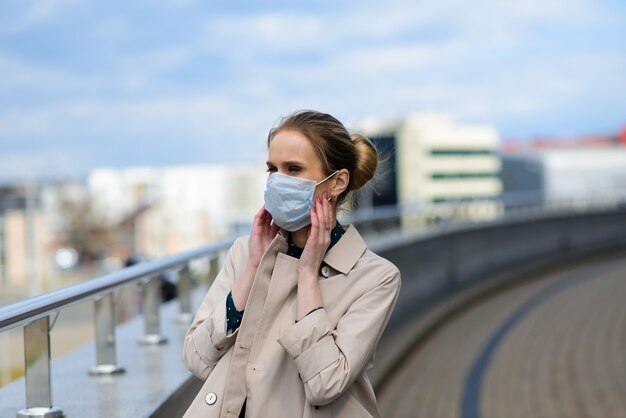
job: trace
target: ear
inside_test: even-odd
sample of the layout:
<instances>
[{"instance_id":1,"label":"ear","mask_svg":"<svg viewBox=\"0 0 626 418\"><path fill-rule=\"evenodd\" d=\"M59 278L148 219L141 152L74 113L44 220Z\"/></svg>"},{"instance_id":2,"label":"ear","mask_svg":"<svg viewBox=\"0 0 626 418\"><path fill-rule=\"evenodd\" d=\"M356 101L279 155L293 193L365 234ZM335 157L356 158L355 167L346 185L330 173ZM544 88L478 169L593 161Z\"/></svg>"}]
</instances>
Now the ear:
<instances>
[{"instance_id":1,"label":"ear","mask_svg":"<svg viewBox=\"0 0 626 418\"><path fill-rule=\"evenodd\" d=\"M348 186L350 178L349 170L345 169L341 169L333 178L334 179L334 183L330 190L331 196L334 196L335 198L345 191Z\"/></svg>"}]
</instances>

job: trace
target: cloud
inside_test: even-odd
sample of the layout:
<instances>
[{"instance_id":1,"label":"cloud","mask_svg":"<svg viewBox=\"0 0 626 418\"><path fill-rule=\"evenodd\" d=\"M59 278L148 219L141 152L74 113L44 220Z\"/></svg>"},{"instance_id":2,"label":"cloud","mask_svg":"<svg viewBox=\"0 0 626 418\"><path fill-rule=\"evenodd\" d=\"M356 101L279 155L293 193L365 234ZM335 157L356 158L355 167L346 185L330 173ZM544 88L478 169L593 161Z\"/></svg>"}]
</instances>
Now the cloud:
<instances>
[{"instance_id":1,"label":"cloud","mask_svg":"<svg viewBox=\"0 0 626 418\"><path fill-rule=\"evenodd\" d=\"M70 11L80 9L83 4L80 0L24 0L11 5L2 5L4 13L0 17L0 35L20 33L27 31L34 28L52 24L56 24L70 15Z\"/></svg>"},{"instance_id":2,"label":"cloud","mask_svg":"<svg viewBox=\"0 0 626 418\"><path fill-rule=\"evenodd\" d=\"M618 111L626 107L626 55L619 41L625 8L614 3L587 0L513 1L479 0L470 4L452 0L407 2L390 0L384 4L372 1L283 6L258 4L227 6L221 3L190 2L184 7L164 3L110 8L97 3L31 2L5 13L0 30L0 137L1 155L29 149L41 156L55 147L92 164L122 157L113 151L122 147L157 160L160 148L163 162L173 155L202 161L249 161L262 153L265 133L280 116L301 108L315 108L333 113L343 120L357 120L367 116L394 117L420 110L443 111L459 118L497 124L501 132L528 135L540 128L557 132L564 129L612 129L625 121Z\"/></svg>"},{"instance_id":3,"label":"cloud","mask_svg":"<svg viewBox=\"0 0 626 418\"><path fill-rule=\"evenodd\" d=\"M91 35L94 40L100 43L111 44L119 44L129 39L132 35L130 24L127 20L119 17L112 18L108 18L98 23L92 28Z\"/></svg>"},{"instance_id":4,"label":"cloud","mask_svg":"<svg viewBox=\"0 0 626 418\"><path fill-rule=\"evenodd\" d=\"M76 154L71 154L53 150L49 151L21 153L0 154L0 182L5 182L21 180L32 181L46 179L51 179L74 178L85 173L85 166L80 163L80 156Z\"/></svg>"},{"instance_id":5,"label":"cloud","mask_svg":"<svg viewBox=\"0 0 626 418\"><path fill-rule=\"evenodd\" d=\"M104 86L108 81L105 77L91 74L84 74L77 71L71 72L64 69L51 66L45 66L29 63L15 56L0 51L0 70L3 75L0 79L0 104L4 104L0 111L22 101L31 102L35 101L39 102L47 100L52 97L65 97L78 94L83 94L87 91L97 90L99 86Z\"/></svg>"},{"instance_id":6,"label":"cloud","mask_svg":"<svg viewBox=\"0 0 626 418\"><path fill-rule=\"evenodd\" d=\"M244 108L238 103L221 96L197 96L152 100L96 101L73 101L60 104L0 112L0 142L3 150L29 148L36 156L51 148L60 153L82 152L81 167L86 170L87 165L99 160L100 164L117 165L121 162L140 164L143 158L151 158L155 164L249 161L256 160L264 149L264 137L275 116L273 105L265 109Z\"/></svg>"},{"instance_id":7,"label":"cloud","mask_svg":"<svg viewBox=\"0 0 626 418\"><path fill-rule=\"evenodd\" d=\"M129 135L133 135L165 131L177 131L181 133L200 137L211 130L209 117L220 112L224 105L220 99L209 97L192 97L194 98L174 99L111 101L78 101L5 112L0 119L0 137L26 137L46 132L53 137L62 136L63 132L69 131L83 132L86 137L93 135L109 135L121 131Z\"/></svg>"}]
</instances>

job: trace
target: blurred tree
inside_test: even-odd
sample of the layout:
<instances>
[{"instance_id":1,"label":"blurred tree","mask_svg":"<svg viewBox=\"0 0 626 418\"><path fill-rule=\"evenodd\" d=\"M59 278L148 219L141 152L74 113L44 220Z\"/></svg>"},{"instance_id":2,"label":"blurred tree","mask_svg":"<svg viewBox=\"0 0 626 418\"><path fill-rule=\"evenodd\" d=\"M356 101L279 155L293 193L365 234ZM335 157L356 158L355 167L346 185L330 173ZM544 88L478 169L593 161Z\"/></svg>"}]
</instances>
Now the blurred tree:
<instances>
[{"instance_id":1,"label":"blurred tree","mask_svg":"<svg viewBox=\"0 0 626 418\"><path fill-rule=\"evenodd\" d=\"M67 245L75 249L78 253L80 258L80 262L97 260L105 257L115 243L115 231L93 207L91 199L85 195L84 197L64 198L59 202Z\"/></svg>"}]
</instances>

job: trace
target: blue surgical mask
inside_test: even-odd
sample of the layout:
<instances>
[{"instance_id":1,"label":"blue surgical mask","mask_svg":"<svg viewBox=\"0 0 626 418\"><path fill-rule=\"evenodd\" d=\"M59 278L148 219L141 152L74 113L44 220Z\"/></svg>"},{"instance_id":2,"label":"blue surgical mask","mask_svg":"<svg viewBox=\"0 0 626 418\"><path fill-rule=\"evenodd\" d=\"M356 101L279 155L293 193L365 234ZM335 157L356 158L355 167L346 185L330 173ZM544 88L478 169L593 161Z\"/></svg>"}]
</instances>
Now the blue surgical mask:
<instances>
[{"instance_id":1,"label":"blue surgical mask","mask_svg":"<svg viewBox=\"0 0 626 418\"><path fill-rule=\"evenodd\" d=\"M269 175L264 196L266 210L271 214L274 222L280 227L291 232L298 230L310 224L310 211L313 206L313 199L316 187L317 186L333 176L336 172L333 173L320 182L291 176L277 172Z\"/></svg>"}]
</instances>

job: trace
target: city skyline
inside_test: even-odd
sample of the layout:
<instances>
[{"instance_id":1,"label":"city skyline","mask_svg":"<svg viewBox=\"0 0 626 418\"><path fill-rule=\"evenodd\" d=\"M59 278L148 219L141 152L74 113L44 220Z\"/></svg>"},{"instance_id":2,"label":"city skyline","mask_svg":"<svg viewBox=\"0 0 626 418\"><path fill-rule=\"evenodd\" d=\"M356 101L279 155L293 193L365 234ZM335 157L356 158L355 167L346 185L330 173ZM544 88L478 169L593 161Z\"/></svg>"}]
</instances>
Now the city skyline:
<instances>
[{"instance_id":1,"label":"city skyline","mask_svg":"<svg viewBox=\"0 0 626 418\"><path fill-rule=\"evenodd\" d=\"M481 0L470 9L455 0L433 4L398 1L334 3L325 1L304 5L281 1L228 4L187 1L175 4L144 2L128 5L119 1L105 4L69 0L2 3L0 15L0 178L79 176L96 167L150 166L254 162L265 154L265 135L279 117L299 108L312 108L334 114L350 128L369 117L398 118L416 111L433 111L448 114L462 122L495 124L502 139L583 134L616 134L626 122L626 53L623 40L624 4L616 1L501 2Z\"/></svg>"}]
</instances>

